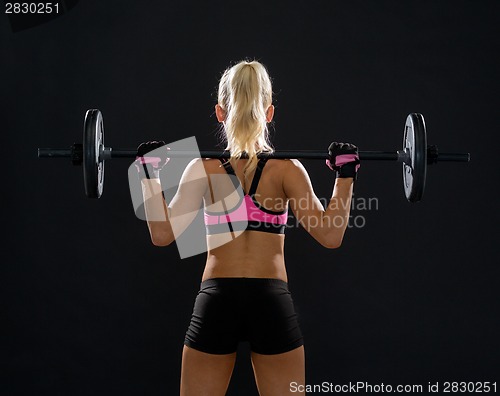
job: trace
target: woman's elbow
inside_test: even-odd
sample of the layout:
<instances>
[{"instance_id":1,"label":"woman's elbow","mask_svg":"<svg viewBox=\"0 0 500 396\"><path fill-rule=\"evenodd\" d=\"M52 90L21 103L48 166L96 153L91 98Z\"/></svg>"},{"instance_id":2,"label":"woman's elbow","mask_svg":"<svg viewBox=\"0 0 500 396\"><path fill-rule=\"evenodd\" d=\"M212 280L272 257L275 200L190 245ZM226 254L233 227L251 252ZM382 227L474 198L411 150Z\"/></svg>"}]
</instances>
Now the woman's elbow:
<instances>
[{"instance_id":1,"label":"woman's elbow","mask_svg":"<svg viewBox=\"0 0 500 396\"><path fill-rule=\"evenodd\" d=\"M169 245L173 242L174 238L172 238L166 235L151 234L151 241L154 246L160 247L164 247Z\"/></svg>"},{"instance_id":2,"label":"woman's elbow","mask_svg":"<svg viewBox=\"0 0 500 396\"><path fill-rule=\"evenodd\" d=\"M170 227L166 227L162 224L150 223L149 226L150 235L152 244L155 246L161 247L170 245L173 241L175 239L171 230Z\"/></svg>"},{"instance_id":3,"label":"woman's elbow","mask_svg":"<svg viewBox=\"0 0 500 396\"><path fill-rule=\"evenodd\" d=\"M321 245L326 248L331 249L336 249L340 247L342 243L342 240L326 240L321 242Z\"/></svg>"},{"instance_id":4,"label":"woman's elbow","mask_svg":"<svg viewBox=\"0 0 500 396\"><path fill-rule=\"evenodd\" d=\"M341 234L337 232L333 232L335 233L329 233L325 235L322 236L319 241L322 246L329 249L335 249L339 248L342 244L343 238L343 233Z\"/></svg>"}]
</instances>

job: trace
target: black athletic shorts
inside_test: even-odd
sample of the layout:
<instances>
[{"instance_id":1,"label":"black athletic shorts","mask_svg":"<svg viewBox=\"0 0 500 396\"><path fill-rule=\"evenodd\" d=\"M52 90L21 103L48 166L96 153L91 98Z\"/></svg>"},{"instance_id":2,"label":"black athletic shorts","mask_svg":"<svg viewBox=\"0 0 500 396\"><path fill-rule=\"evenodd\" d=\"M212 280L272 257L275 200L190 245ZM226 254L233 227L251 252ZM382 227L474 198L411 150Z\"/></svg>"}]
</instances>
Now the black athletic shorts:
<instances>
[{"instance_id":1,"label":"black athletic shorts","mask_svg":"<svg viewBox=\"0 0 500 396\"><path fill-rule=\"evenodd\" d=\"M237 351L239 341L248 341L252 351L261 354L277 354L287 352L303 345L303 339L290 291L286 282L278 279L256 278L212 278L202 282L194 306L192 317L186 333L184 344L191 348L204 352L214 354L229 354Z\"/></svg>"}]
</instances>

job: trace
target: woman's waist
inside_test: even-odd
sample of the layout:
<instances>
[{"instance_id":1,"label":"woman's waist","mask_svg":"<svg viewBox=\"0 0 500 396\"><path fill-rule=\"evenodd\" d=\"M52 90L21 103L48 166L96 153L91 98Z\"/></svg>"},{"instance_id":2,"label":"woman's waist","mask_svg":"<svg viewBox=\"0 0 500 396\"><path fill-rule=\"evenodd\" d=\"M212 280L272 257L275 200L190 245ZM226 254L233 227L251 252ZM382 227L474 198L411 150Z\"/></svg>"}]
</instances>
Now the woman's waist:
<instances>
[{"instance_id":1,"label":"woman's waist","mask_svg":"<svg viewBox=\"0 0 500 396\"><path fill-rule=\"evenodd\" d=\"M242 277L214 277L212 278L203 279L200 285L200 290L215 288L222 290L226 289L229 290L234 289L240 291L249 290L266 289L271 288L276 289L276 288L288 290L288 283L286 280L275 278L264 278Z\"/></svg>"},{"instance_id":2,"label":"woman's waist","mask_svg":"<svg viewBox=\"0 0 500 396\"><path fill-rule=\"evenodd\" d=\"M204 271L202 280L213 278L236 278L279 279L287 283L286 269L283 256L265 257L253 257L251 258L238 256L226 257L215 256L209 253Z\"/></svg>"}]
</instances>

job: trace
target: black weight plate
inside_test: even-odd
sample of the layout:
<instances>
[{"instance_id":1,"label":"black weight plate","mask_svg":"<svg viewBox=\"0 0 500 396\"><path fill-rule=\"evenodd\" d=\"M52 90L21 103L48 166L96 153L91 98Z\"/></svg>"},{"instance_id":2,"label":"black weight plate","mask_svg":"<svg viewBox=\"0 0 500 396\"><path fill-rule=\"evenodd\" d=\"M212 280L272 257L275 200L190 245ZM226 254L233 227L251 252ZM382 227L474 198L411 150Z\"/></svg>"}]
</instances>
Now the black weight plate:
<instances>
[{"instance_id":1,"label":"black weight plate","mask_svg":"<svg viewBox=\"0 0 500 396\"><path fill-rule=\"evenodd\" d=\"M407 116L405 127L403 142L403 149L407 154L407 161L403 162L403 178L405 195L409 202L417 202L421 200L424 192L426 179L427 165L427 144L425 122L422 114L416 113L412 113Z\"/></svg>"},{"instance_id":2,"label":"black weight plate","mask_svg":"<svg viewBox=\"0 0 500 396\"><path fill-rule=\"evenodd\" d=\"M83 137L83 162L84 184L86 196L90 198L98 198L102 195L104 179L104 161L101 157L101 153L104 147L104 130L102 113L97 109L89 109L85 115Z\"/></svg>"}]
</instances>

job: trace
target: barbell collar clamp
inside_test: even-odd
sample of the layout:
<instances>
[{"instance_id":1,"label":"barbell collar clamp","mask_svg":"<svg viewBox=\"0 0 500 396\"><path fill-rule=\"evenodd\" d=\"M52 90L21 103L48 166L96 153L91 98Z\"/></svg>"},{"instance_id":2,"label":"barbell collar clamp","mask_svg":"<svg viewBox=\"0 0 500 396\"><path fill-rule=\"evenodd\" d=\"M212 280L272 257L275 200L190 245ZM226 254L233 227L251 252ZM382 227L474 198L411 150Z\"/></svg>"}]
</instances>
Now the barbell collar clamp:
<instances>
[{"instance_id":1,"label":"barbell collar clamp","mask_svg":"<svg viewBox=\"0 0 500 396\"><path fill-rule=\"evenodd\" d=\"M411 160L410 155L407 149L403 149L405 150L398 150L397 153L397 161L403 163L407 165L411 165Z\"/></svg>"},{"instance_id":2,"label":"barbell collar clamp","mask_svg":"<svg viewBox=\"0 0 500 396\"><path fill-rule=\"evenodd\" d=\"M101 145L99 155L99 160L103 161L106 160L113 158L112 148L110 147L102 147Z\"/></svg>"},{"instance_id":3,"label":"barbell collar clamp","mask_svg":"<svg viewBox=\"0 0 500 396\"><path fill-rule=\"evenodd\" d=\"M75 143L70 147L71 152L71 156L72 164L75 165L81 165L83 161L83 145L81 144Z\"/></svg>"}]
</instances>

